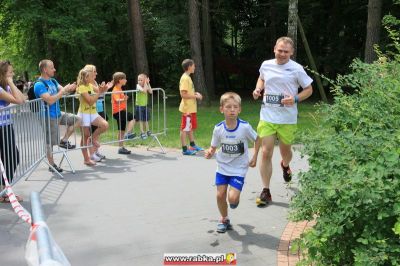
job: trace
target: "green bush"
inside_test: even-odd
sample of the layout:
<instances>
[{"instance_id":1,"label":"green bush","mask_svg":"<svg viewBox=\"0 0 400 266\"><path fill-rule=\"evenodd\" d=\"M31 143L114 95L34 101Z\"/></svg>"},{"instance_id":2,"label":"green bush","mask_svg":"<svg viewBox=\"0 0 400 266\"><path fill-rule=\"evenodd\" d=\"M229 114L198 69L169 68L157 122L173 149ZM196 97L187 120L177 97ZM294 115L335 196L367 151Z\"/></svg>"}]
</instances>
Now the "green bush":
<instances>
[{"instance_id":1,"label":"green bush","mask_svg":"<svg viewBox=\"0 0 400 266\"><path fill-rule=\"evenodd\" d=\"M322 120L314 134L305 136L301 142L305 144L302 154L308 158L310 170L299 174L300 191L293 199L291 206L291 220L316 220L316 225L302 236L301 245L309 251L303 263L317 265L400 265L400 62L396 56L393 60L383 57L373 64L365 64L357 59L352 65L352 74L341 76L337 79L334 104L321 106ZM342 91L343 86L354 88L354 94L348 95Z\"/></svg>"}]
</instances>

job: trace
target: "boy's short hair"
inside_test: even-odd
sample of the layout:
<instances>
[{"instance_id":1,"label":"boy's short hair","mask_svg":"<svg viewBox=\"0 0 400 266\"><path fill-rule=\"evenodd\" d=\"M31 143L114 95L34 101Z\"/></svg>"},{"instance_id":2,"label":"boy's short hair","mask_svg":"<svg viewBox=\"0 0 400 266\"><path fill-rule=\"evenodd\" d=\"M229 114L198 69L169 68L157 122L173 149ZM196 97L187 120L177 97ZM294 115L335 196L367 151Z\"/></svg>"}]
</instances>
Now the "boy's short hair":
<instances>
[{"instance_id":1,"label":"boy's short hair","mask_svg":"<svg viewBox=\"0 0 400 266\"><path fill-rule=\"evenodd\" d=\"M138 76L138 78L141 77L147 78L149 76L145 73L140 73Z\"/></svg>"},{"instance_id":2,"label":"boy's short hair","mask_svg":"<svg viewBox=\"0 0 400 266\"><path fill-rule=\"evenodd\" d=\"M187 71L190 66L194 65L194 61L191 59L186 59L182 61L182 67L184 71Z\"/></svg>"},{"instance_id":3,"label":"boy's short hair","mask_svg":"<svg viewBox=\"0 0 400 266\"><path fill-rule=\"evenodd\" d=\"M224 106L224 105L229 99L233 99L235 101L240 105L241 105L241 98L237 93L233 92L227 92L223 94L220 99L220 106Z\"/></svg>"},{"instance_id":4,"label":"boy's short hair","mask_svg":"<svg viewBox=\"0 0 400 266\"><path fill-rule=\"evenodd\" d=\"M114 85L118 83L120 80L125 79L126 79L126 74L122 72L115 72L113 75L113 81Z\"/></svg>"}]
</instances>

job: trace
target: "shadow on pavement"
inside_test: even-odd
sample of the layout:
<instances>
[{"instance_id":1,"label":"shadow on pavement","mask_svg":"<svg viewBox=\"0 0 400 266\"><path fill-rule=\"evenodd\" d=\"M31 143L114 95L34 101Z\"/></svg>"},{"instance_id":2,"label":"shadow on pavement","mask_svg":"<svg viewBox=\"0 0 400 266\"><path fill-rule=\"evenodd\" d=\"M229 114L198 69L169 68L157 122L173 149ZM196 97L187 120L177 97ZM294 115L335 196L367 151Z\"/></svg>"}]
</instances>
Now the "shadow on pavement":
<instances>
[{"instance_id":1,"label":"shadow on pavement","mask_svg":"<svg viewBox=\"0 0 400 266\"><path fill-rule=\"evenodd\" d=\"M262 233L257 233L253 232L255 227L251 225L245 224L239 224L237 225L245 230L245 234L241 235L235 229L227 231L228 235L234 240L242 243L242 252L240 253L247 254L251 254L253 253L249 250L249 246L254 245L259 247L268 249L275 250L280 240L280 239L270 235Z\"/></svg>"}]
</instances>

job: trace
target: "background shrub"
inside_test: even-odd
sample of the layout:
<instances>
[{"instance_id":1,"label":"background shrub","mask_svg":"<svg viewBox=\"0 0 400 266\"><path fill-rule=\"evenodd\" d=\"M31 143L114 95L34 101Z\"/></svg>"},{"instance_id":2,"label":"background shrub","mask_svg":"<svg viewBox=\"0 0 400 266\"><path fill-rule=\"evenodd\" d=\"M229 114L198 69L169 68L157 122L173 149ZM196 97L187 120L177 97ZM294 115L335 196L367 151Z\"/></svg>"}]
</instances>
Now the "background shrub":
<instances>
[{"instance_id":1,"label":"background shrub","mask_svg":"<svg viewBox=\"0 0 400 266\"><path fill-rule=\"evenodd\" d=\"M339 76L334 90L336 95L333 105L321 105L322 120L314 134L308 134L300 141L305 144L301 154L308 157L310 169L299 176L300 190L293 200L291 216L293 220L316 219L317 223L313 229L303 235L301 243L309 251L304 264L312 262L316 265L400 265L400 109L400 61L398 56L391 59L381 56L380 60L372 64L365 64L358 60L351 65L352 74ZM355 93L347 95L340 89L345 86L354 88Z\"/></svg>"}]
</instances>

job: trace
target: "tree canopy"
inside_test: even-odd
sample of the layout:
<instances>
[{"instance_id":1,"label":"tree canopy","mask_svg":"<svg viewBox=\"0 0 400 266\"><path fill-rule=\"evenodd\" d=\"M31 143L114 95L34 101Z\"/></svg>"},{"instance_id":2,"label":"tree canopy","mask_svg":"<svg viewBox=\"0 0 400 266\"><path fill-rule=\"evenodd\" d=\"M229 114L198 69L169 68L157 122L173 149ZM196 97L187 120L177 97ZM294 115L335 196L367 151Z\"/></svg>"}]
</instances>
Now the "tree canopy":
<instances>
[{"instance_id":1,"label":"tree canopy","mask_svg":"<svg viewBox=\"0 0 400 266\"><path fill-rule=\"evenodd\" d=\"M37 64L42 58L50 58L56 63L57 77L63 82L75 81L78 70L88 63L96 65L101 79L105 80L110 79L113 71L123 71L129 76L131 86L136 82L136 67L133 63L136 55L133 46L133 32L128 1L120 0L115 1L97 0L80 1L76 0L3 0L0 9L0 57L10 59L20 73L27 71L31 76L38 73ZM239 1L218 0L207 3L211 28L212 54L215 79L215 95L227 90L246 91L254 87L258 74L258 69L262 61L273 57L273 48L276 38L287 35L288 0L247 0ZM353 58L363 58L366 39L368 8L368 0L304 0L298 2L298 12L319 72L332 79L338 74L345 73ZM153 85L165 88L170 93L177 93L178 81L182 71L180 64L184 58L191 58L189 33L188 1L180 0L167 1L163 0L140 0L140 4L150 76ZM301 40L297 41L297 61L305 66L309 64ZM382 14L398 14L399 6L385 0L382 6ZM387 40L381 37L380 43L381 49L385 47ZM202 10L202 1L197 0L198 10Z\"/></svg>"}]
</instances>

